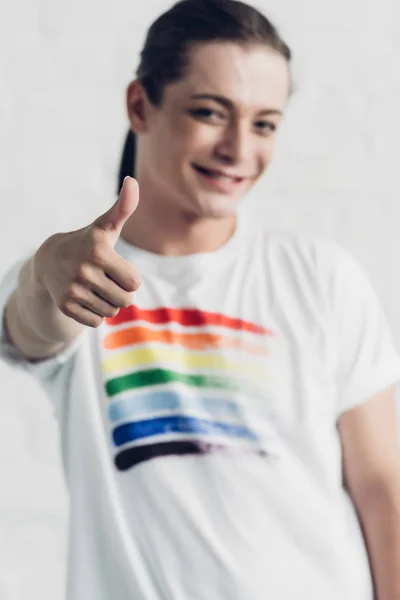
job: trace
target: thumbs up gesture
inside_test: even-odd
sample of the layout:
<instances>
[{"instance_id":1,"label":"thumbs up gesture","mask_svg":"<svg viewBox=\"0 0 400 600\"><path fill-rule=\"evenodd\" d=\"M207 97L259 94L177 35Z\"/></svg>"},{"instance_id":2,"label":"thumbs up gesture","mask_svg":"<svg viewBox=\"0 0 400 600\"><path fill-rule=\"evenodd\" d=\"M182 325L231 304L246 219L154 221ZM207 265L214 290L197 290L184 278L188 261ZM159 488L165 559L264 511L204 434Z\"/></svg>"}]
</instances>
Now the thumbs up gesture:
<instances>
[{"instance_id":1,"label":"thumbs up gesture","mask_svg":"<svg viewBox=\"0 0 400 600\"><path fill-rule=\"evenodd\" d=\"M114 249L124 224L137 208L139 197L139 186L135 179L127 177L124 181L119 198L111 208L87 227L76 231L56 234L45 241L36 254L36 272L38 280L48 291L59 310L67 316L84 325L91 327L99 327L105 318L117 316L120 308L129 306L132 302L133 293L139 287L141 279L139 271L129 262L119 255Z\"/></svg>"}]
</instances>

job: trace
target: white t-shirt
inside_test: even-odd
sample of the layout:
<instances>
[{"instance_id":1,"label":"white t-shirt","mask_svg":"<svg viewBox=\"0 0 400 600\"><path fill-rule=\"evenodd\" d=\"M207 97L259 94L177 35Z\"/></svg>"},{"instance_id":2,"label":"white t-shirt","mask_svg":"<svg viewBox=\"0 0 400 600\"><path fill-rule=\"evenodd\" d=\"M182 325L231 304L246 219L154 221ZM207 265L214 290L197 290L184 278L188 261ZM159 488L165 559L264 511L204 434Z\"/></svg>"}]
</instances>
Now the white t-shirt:
<instances>
[{"instance_id":1,"label":"white t-shirt","mask_svg":"<svg viewBox=\"0 0 400 600\"><path fill-rule=\"evenodd\" d=\"M30 372L44 385L60 427L63 459L70 497L68 600L267 600L372 600L373 593L367 553L353 504L342 486L341 451L336 421L343 412L364 402L400 379L400 365L382 309L364 272L350 254L334 242L321 238L270 231L256 223L249 227L240 220L235 235L217 252L179 257L163 257L132 247L120 238L115 249L142 270L143 281L134 298L134 305L96 329L87 329L63 355L38 363L28 363L2 340L2 357ZM0 295L0 310L16 284L19 264L3 280Z\"/></svg>"}]
</instances>

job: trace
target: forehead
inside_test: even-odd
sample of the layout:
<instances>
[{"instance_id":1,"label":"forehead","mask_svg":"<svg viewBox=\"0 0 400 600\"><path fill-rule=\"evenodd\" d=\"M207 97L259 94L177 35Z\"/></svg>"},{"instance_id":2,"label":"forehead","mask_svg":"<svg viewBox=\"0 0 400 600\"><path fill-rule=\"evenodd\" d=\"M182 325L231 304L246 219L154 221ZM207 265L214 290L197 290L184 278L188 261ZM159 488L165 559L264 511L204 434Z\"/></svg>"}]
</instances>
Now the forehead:
<instances>
[{"instance_id":1,"label":"forehead","mask_svg":"<svg viewBox=\"0 0 400 600\"><path fill-rule=\"evenodd\" d=\"M282 108L286 101L289 91L289 71L286 59L276 52L264 46L243 46L232 43L214 43L197 45L191 50L188 69L185 78L176 84L179 92L189 95L197 93L210 93L227 97L239 105L258 108Z\"/></svg>"}]
</instances>

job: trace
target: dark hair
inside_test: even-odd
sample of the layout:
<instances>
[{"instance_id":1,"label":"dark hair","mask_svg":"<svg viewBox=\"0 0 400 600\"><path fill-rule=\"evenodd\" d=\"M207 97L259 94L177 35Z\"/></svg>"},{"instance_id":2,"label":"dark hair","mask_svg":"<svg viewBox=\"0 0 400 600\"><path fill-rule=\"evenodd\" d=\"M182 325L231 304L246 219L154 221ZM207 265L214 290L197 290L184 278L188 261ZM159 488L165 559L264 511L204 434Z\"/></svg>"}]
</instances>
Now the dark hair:
<instances>
[{"instance_id":1,"label":"dark hair","mask_svg":"<svg viewBox=\"0 0 400 600\"><path fill-rule=\"evenodd\" d=\"M191 45L204 42L229 41L244 44L263 44L275 50L290 62L292 52L279 35L272 23L256 9L238 0L180 0L158 18L149 28L141 56L141 60L136 72L136 77L143 86L150 102L155 106L161 106L165 84L176 82L185 76L185 70L188 66ZM126 175L133 176L136 144L136 137L130 130L126 137L119 172L119 191Z\"/></svg>"}]
</instances>

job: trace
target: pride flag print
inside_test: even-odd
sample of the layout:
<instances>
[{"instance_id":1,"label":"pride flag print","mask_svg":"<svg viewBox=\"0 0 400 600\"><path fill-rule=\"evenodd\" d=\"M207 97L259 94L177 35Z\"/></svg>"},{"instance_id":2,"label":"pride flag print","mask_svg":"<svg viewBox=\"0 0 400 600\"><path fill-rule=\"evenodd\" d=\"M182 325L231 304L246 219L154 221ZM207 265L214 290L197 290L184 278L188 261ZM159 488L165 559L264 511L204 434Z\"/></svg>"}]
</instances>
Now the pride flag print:
<instances>
[{"instance_id":1,"label":"pride flag print","mask_svg":"<svg viewBox=\"0 0 400 600\"><path fill-rule=\"evenodd\" d=\"M249 424L243 399L262 400L267 375L266 360L268 353L268 340L274 333L264 327L239 319L191 308L167 308L143 309L131 304L129 308L121 309L116 317L105 320L102 330L102 369L108 416L115 455L115 465L118 470L125 471L144 461L163 456L203 454L214 452L248 452L264 455L256 432Z\"/></svg>"}]
</instances>

